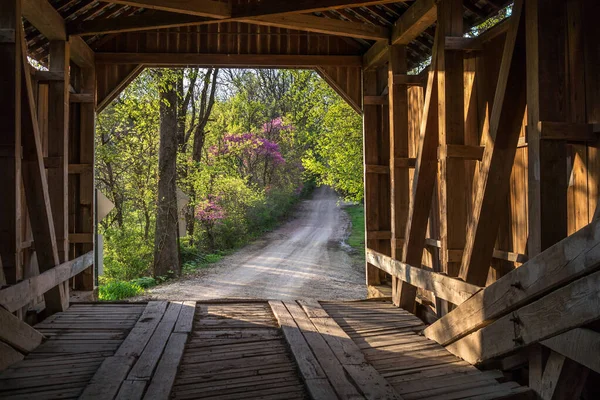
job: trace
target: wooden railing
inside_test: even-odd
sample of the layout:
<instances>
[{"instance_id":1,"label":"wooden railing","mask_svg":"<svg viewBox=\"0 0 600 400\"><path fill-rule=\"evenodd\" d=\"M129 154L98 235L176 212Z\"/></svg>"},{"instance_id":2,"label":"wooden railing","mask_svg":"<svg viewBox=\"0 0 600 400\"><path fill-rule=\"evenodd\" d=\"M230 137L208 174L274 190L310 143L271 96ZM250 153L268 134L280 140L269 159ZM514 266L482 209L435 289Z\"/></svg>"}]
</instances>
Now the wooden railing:
<instances>
[{"instance_id":1,"label":"wooden railing","mask_svg":"<svg viewBox=\"0 0 600 400\"><path fill-rule=\"evenodd\" d=\"M416 287L430 291L436 296L457 305L461 304L483 288L446 275L422 268L418 268L394 259L371 249L367 249L366 254L367 262L393 276Z\"/></svg>"},{"instance_id":2,"label":"wooden railing","mask_svg":"<svg viewBox=\"0 0 600 400\"><path fill-rule=\"evenodd\" d=\"M48 291L78 274L93 265L94 257L93 251L91 251L73 260L68 261L44 272L38 275L27 279L1 290L0 291L0 305L10 312L14 312L28 304L37 297L42 295Z\"/></svg>"}]
</instances>

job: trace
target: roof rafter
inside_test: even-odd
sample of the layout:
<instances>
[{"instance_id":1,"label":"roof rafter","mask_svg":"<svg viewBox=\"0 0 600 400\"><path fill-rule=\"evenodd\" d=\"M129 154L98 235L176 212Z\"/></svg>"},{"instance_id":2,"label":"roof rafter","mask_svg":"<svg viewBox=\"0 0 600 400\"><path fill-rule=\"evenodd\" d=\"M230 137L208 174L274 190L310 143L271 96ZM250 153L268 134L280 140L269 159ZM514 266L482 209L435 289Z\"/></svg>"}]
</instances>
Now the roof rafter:
<instances>
[{"instance_id":1,"label":"roof rafter","mask_svg":"<svg viewBox=\"0 0 600 400\"><path fill-rule=\"evenodd\" d=\"M437 20L437 11L436 0L417 0L413 5L408 8L396 22L392 30L391 40L391 44L408 44L415 39ZM364 55L363 64L365 68L369 68L385 61L388 49L385 43L378 42L371 47Z\"/></svg>"},{"instance_id":2,"label":"roof rafter","mask_svg":"<svg viewBox=\"0 0 600 400\"><path fill-rule=\"evenodd\" d=\"M103 0L111 3L115 3L158 10L213 18L222 19L231 17L231 9L230 4L212 0L197 0L193 1L171 0Z\"/></svg>"},{"instance_id":3,"label":"roof rafter","mask_svg":"<svg viewBox=\"0 0 600 400\"><path fill-rule=\"evenodd\" d=\"M259 25L336 35L375 40L388 39L390 35L390 30L383 27L308 15L302 15L296 14L220 20L209 20L194 15L178 14L157 11L150 15L145 14L129 17L84 21L69 26L69 34L76 35L91 35L153 29L210 24L229 21L233 21Z\"/></svg>"},{"instance_id":4,"label":"roof rafter","mask_svg":"<svg viewBox=\"0 0 600 400\"><path fill-rule=\"evenodd\" d=\"M22 5L23 9L23 16L34 26L49 40L67 40L67 34L65 24L63 19L60 15L50 4L47 0L24 0ZM71 47L71 57L78 65L88 67L94 65L94 53L80 37L71 37L69 40Z\"/></svg>"},{"instance_id":5,"label":"roof rafter","mask_svg":"<svg viewBox=\"0 0 600 400\"><path fill-rule=\"evenodd\" d=\"M300 13L309 13L330 10L368 6L396 2L397 0L327 0L298 0L285 2L280 0L264 0L259 3L236 5L232 11L233 17L251 17L277 14Z\"/></svg>"}]
</instances>

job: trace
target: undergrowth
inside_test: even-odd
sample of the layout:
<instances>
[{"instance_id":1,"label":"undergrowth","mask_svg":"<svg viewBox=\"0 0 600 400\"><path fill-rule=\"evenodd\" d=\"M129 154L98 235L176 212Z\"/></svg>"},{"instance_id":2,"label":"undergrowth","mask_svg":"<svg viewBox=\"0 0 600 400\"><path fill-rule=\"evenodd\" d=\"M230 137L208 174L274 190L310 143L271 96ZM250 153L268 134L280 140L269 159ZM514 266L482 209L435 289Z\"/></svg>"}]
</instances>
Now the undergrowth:
<instances>
[{"instance_id":1,"label":"undergrowth","mask_svg":"<svg viewBox=\"0 0 600 400\"><path fill-rule=\"evenodd\" d=\"M344 207L344 211L346 211L350 217L352 225L350 235L347 240L348 245L352 247L361 257L365 258L365 243L364 228L365 224L364 219L364 206L360 204Z\"/></svg>"}]
</instances>

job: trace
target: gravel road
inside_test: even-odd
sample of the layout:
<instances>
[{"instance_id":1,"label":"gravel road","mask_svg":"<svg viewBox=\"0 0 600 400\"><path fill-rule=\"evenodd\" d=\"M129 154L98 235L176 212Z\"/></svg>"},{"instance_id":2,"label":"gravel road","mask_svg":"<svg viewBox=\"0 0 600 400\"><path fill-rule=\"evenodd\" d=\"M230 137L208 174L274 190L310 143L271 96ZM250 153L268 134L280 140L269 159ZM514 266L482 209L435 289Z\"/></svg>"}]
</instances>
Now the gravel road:
<instances>
[{"instance_id":1,"label":"gravel road","mask_svg":"<svg viewBox=\"0 0 600 400\"><path fill-rule=\"evenodd\" d=\"M338 197L331 188L322 187L316 189L312 197L300 204L294 218L256 242L193 275L158 286L145 293L143 299L199 300L233 298L251 298L288 300L304 298L312 298L322 300L340 300L365 298L364 265L348 254L348 246L343 243L350 225L348 215L338 207Z\"/></svg>"}]
</instances>

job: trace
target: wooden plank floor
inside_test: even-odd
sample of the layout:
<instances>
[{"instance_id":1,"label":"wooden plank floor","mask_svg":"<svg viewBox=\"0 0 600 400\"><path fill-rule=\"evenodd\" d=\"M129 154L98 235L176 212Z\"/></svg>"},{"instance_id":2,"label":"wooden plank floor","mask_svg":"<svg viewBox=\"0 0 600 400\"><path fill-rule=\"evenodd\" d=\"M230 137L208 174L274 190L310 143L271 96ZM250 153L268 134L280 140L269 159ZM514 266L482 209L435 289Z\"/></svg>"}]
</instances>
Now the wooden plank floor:
<instances>
[{"instance_id":1,"label":"wooden plank floor","mask_svg":"<svg viewBox=\"0 0 600 400\"><path fill-rule=\"evenodd\" d=\"M295 364L272 312L267 302L212 303L201 303L197 305L193 331L187 345L171 395L172 399L301 399L306 398L305 389L297 373Z\"/></svg>"},{"instance_id":2,"label":"wooden plank floor","mask_svg":"<svg viewBox=\"0 0 600 400\"><path fill-rule=\"evenodd\" d=\"M495 371L483 372L454 356L438 344L418 334L425 327L419 319L404 310L395 307L389 302L365 301L361 302L321 302L322 306L362 351L366 359L395 389L406 400L429 399L427 400L488 399L511 399L528 398L530 390L512 382L501 383L502 373Z\"/></svg>"},{"instance_id":3,"label":"wooden plank floor","mask_svg":"<svg viewBox=\"0 0 600 400\"><path fill-rule=\"evenodd\" d=\"M306 399L435 400L527 398L528 389L511 382L504 382L498 371L482 372L452 355L436 343L418 334L425 326L415 316L386 302L246 301L215 302L152 301L147 304L75 304L63 313L56 314L36 326L49 339L21 361L0 374L0 398L13 399L153 399Z\"/></svg>"},{"instance_id":4,"label":"wooden plank floor","mask_svg":"<svg viewBox=\"0 0 600 400\"><path fill-rule=\"evenodd\" d=\"M0 399L63 399L78 398L103 361L114 354L138 319L145 308L145 304L74 304L66 311L46 319L35 327L49 339L21 361L0 373Z\"/></svg>"}]
</instances>

